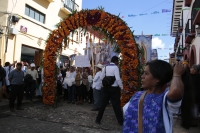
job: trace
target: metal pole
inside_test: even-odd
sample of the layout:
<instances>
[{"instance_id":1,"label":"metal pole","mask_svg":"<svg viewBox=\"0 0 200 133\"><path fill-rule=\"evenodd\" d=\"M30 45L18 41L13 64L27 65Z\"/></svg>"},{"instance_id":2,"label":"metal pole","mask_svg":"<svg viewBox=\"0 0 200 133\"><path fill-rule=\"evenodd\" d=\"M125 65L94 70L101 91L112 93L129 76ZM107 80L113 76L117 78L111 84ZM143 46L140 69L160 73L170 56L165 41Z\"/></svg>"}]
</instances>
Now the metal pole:
<instances>
[{"instance_id":1,"label":"metal pole","mask_svg":"<svg viewBox=\"0 0 200 133\"><path fill-rule=\"evenodd\" d=\"M94 65L93 56L93 52L92 39L90 37L90 48L92 56L92 64L93 76L94 78Z\"/></svg>"},{"instance_id":2,"label":"metal pole","mask_svg":"<svg viewBox=\"0 0 200 133\"><path fill-rule=\"evenodd\" d=\"M9 32L10 24L11 16L9 14L8 19L6 32L7 36L6 35L6 40L5 53L7 53L8 40Z\"/></svg>"}]
</instances>

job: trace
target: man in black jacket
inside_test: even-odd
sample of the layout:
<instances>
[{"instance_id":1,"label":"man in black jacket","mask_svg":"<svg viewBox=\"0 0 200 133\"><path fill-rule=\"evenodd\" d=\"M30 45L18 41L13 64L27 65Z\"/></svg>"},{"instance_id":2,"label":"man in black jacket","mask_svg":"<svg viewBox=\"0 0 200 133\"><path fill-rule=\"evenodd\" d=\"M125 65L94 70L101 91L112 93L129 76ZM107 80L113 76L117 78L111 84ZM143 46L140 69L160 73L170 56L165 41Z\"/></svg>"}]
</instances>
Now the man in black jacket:
<instances>
[{"instance_id":1,"label":"man in black jacket","mask_svg":"<svg viewBox=\"0 0 200 133\"><path fill-rule=\"evenodd\" d=\"M6 73L4 69L1 64L1 58L0 60L0 103L2 100L1 101L2 97L2 93L3 89L2 90L3 83L4 81L4 85L5 84L4 80L5 82Z\"/></svg>"}]
</instances>

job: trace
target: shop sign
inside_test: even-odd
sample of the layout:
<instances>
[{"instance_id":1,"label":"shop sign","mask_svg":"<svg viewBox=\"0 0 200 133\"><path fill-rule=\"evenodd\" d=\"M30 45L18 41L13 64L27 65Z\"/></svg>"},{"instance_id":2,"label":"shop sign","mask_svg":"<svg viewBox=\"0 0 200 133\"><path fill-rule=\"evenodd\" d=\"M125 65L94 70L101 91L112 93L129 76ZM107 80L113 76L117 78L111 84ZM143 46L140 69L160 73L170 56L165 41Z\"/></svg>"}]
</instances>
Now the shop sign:
<instances>
[{"instance_id":1,"label":"shop sign","mask_svg":"<svg viewBox=\"0 0 200 133\"><path fill-rule=\"evenodd\" d=\"M27 33L27 27L21 25L20 27L20 31L24 33Z\"/></svg>"}]
</instances>

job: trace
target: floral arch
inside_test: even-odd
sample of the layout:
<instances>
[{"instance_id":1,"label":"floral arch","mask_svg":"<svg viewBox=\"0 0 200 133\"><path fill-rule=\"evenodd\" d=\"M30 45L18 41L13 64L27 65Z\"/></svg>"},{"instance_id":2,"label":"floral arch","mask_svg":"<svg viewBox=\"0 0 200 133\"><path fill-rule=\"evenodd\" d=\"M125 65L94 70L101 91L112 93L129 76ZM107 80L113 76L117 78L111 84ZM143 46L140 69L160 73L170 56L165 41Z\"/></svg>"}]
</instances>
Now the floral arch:
<instances>
[{"instance_id":1,"label":"floral arch","mask_svg":"<svg viewBox=\"0 0 200 133\"><path fill-rule=\"evenodd\" d=\"M123 106L130 98L135 92L139 86L140 82L139 77L140 69L138 68L140 63L139 56L139 49L134 39L133 33L124 21L118 16L113 15L102 10L95 9L93 10L83 10L79 12L76 12L72 14L57 25L58 28L52 32L46 42L46 46L44 54L44 61L43 65L44 71L43 102L50 105L54 104L56 100L56 76L57 78L56 71L56 56L58 52L62 49L62 43L66 44L68 35L72 32L81 27L85 29L89 26L93 26L96 31L101 32L98 30L104 31L104 35L112 40L114 39L117 45L121 52L123 58L121 64L121 69L122 78L124 89L130 92L127 94L122 94L122 98L121 102Z\"/></svg>"}]
</instances>

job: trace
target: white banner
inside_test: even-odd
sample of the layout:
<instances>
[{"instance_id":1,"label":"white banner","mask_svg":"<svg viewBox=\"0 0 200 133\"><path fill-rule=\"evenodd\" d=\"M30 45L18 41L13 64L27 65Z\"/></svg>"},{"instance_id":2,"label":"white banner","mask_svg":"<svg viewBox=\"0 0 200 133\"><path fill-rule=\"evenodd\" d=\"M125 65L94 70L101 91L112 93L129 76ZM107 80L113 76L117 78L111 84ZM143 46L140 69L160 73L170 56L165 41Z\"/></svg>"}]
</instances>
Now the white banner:
<instances>
[{"instance_id":1,"label":"white banner","mask_svg":"<svg viewBox=\"0 0 200 133\"><path fill-rule=\"evenodd\" d=\"M90 65L91 67L90 62L87 55L85 56L75 56L75 67L90 67Z\"/></svg>"}]
</instances>

